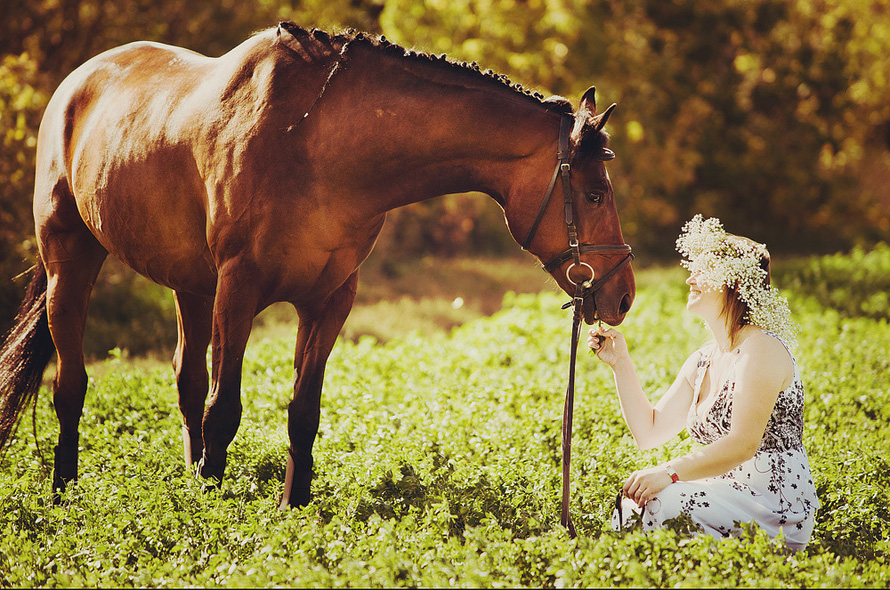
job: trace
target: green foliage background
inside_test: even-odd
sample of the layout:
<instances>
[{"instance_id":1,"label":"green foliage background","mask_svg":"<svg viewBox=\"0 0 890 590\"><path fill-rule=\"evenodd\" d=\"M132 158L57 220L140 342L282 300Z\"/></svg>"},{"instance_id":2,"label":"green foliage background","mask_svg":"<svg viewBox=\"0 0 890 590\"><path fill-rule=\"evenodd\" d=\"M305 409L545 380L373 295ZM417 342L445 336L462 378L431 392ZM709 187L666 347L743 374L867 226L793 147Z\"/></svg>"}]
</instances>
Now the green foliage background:
<instances>
[{"instance_id":1,"label":"green foliage background","mask_svg":"<svg viewBox=\"0 0 890 590\"><path fill-rule=\"evenodd\" d=\"M24 286L6 280L28 268L36 256L30 210L36 132L43 108L59 81L79 64L103 50L132 40L148 39L181 45L212 55L221 55L255 31L283 19L330 29L353 27L382 34L406 46L481 64L545 94L561 94L576 100L591 83L597 85L601 102L621 105L609 124L618 158L610 165L626 237L643 261L670 253L679 226L696 212L719 216L731 230L768 243L775 252L826 252L890 238L890 59L890 6L883 0L719 0L711 2L644 0L33 0L7 0L0 5L0 277L0 325L10 318ZM443 255L515 252L496 205L480 197L453 196L395 212L378 245L378 256L395 259L407 252ZM137 292L146 286L118 267L100 276L99 293ZM136 351L149 345L120 342ZM151 312L162 317L165 303Z\"/></svg>"},{"instance_id":2,"label":"green foliage background","mask_svg":"<svg viewBox=\"0 0 890 590\"><path fill-rule=\"evenodd\" d=\"M754 527L721 542L676 531L618 534L609 531L610 504L624 477L633 470L684 452L694 443L680 438L660 450L637 451L620 415L610 370L582 353L574 421L572 510L580 538L572 541L559 524L560 432L570 318L559 308L565 296L553 293L508 295L501 312L442 334L419 334L382 344L371 338L338 342L328 366L316 458L315 499L306 509L277 512L286 454L286 406L291 394L293 337L263 339L248 347L243 380L244 419L231 449L223 490L207 491L182 466L179 419L172 371L115 358L93 365L81 439L81 478L61 506L52 506L48 476L26 420L0 466L0 586L198 586L563 587L567 586L886 587L890 581L890 465L886 452L890 414L889 321L823 305L808 280L814 267L845 275L848 298L869 301L873 277L858 275L858 254L789 264L786 277L799 277L797 288L784 291L802 328L797 356L806 390L804 437L822 506L810 547L791 557ZM706 329L685 308L684 273L676 268L641 272L638 300L624 327L644 388L656 397L669 386L683 359L706 340ZM47 455L58 427L44 390L36 411L37 441ZM888 248L861 253L888 262Z\"/></svg>"}]
</instances>

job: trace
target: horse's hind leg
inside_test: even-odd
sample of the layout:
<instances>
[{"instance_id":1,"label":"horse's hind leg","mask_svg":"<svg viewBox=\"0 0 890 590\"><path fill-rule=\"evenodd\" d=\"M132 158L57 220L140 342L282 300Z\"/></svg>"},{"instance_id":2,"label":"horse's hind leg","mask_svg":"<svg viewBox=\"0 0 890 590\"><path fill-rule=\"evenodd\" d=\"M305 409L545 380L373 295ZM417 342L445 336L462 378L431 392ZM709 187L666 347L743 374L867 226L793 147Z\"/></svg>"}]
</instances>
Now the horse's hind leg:
<instances>
[{"instance_id":1,"label":"horse's hind leg","mask_svg":"<svg viewBox=\"0 0 890 590\"><path fill-rule=\"evenodd\" d=\"M61 205L54 215L38 224L40 250L48 276L47 293L48 326L57 352L57 367L53 385L53 402L60 426L58 444L55 448L55 458L53 478L53 490L63 492L67 483L77 478L79 423L83 408L87 385L83 351L83 338L89 298L93 285L107 253L78 217L63 215Z\"/></svg>"},{"instance_id":2,"label":"horse's hind leg","mask_svg":"<svg viewBox=\"0 0 890 590\"><path fill-rule=\"evenodd\" d=\"M180 409L183 417L183 447L186 466L194 465L201 459L203 451L202 424L205 401L208 395L209 383L206 354L211 337L213 320L213 299L183 292L176 292L175 296L178 326L178 342L173 361L174 369L176 375Z\"/></svg>"},{"instance_id":3,"label":"horse's hind leg","mask_svg":"<svg viewBox=\"0 0 890 590\"><path fill-rule=\"evenodd\" d=\"M297 372L294 397L288 408L288 430L290 442L289 456L284 489L280 502L281 509L291 506L303 506L309 504L313 463L312 450L320 423L320 403L326 362L338 335L352 307L355 298L358 276L357 270L337 291L333 293L321 309L313 310L301 310L295 357L295 368Z\"/></svg>"}]
</instances>

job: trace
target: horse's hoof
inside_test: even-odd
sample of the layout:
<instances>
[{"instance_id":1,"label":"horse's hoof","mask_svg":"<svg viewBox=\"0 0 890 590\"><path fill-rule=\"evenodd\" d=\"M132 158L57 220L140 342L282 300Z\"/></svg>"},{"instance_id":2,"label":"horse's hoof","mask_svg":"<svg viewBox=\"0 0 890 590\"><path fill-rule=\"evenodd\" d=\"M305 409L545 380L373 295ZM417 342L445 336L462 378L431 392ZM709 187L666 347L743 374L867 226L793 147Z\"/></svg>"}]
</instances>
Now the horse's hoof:
<instances>
[{"instance_id":1,"label":"horse's hoof","mask_svg":"<svg viewBox=\"0 0 890 590\"><path fill-rule=\"evenodd\" d=\"M215 466L207 464L204 457L202 457L197 465L196 471L198 476L205 480L205 484L207 487L212 489L220 487L224 473L225 465L219 466Z\"/></svg>"},{"instance_id":2,"label":"horse's hoof","mask_svg":"<svg viewBox=\"0 0 890 590\"><path fill-rule=\"evenodd\" d=\"M285 511L295 507L305 507L311 502L311 490L308 488L293 488L290 493L289 497L284 494L280 495L279 506L279 510Z\"/></svg>"}]
</instances>

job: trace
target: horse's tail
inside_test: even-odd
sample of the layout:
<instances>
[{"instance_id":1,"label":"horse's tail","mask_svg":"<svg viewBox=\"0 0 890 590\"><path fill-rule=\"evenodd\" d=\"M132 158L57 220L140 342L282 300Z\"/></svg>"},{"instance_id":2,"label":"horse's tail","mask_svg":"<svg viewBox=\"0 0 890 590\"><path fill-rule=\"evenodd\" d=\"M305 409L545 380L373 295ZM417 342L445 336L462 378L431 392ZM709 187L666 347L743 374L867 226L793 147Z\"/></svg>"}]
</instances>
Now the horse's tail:
<instances>
[{"instance_id":1,"label":"horse's tail","mask_svg":"<svg viewBox=\"0 0 890 590\"><path fill-rule=\"evenodd\" d=\"M41 384L43 374L55 350L48 325L47 308L47 276L44 264L40 261L30 270L31 278L25 298L21 304L13 327L0 349L0 455L4 451L15 430L21 416L22 410L35 400Z\"/></svg>"}]
</instances>

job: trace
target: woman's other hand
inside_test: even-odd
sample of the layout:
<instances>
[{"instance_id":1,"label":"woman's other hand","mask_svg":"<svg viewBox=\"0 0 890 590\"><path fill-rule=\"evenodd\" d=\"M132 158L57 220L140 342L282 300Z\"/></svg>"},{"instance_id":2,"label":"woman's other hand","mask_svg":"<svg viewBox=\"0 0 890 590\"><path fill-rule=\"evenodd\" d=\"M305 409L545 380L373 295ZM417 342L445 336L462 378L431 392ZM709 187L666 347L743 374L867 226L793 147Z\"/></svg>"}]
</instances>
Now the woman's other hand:
<instances>
[{"instance_id":1,"label":"woman's other hand","mask_svg":"<svg viewBox=\"0 0 890 590\"><path fill-rule=\"evenodd\" d=\"M665 467L661 466L655 466L649 468L633 472L624 485L623 490L624 495L632 500L639 506L643 506L666 487L672 483L672 479Z\"/></svg>"},{"instance_id":2,"label":"woman's other hand","mask_svg":"<svg viewBox=\"0 0 890 590\"><path fill-rule=\"evenodd\" d=\"M604 326L595 326L589 330L587 344L590 350L595 353L598 358L613 368L624 359L629 357L627 345L623 334L615 329Z\"/></svg>"}]
</instances>

